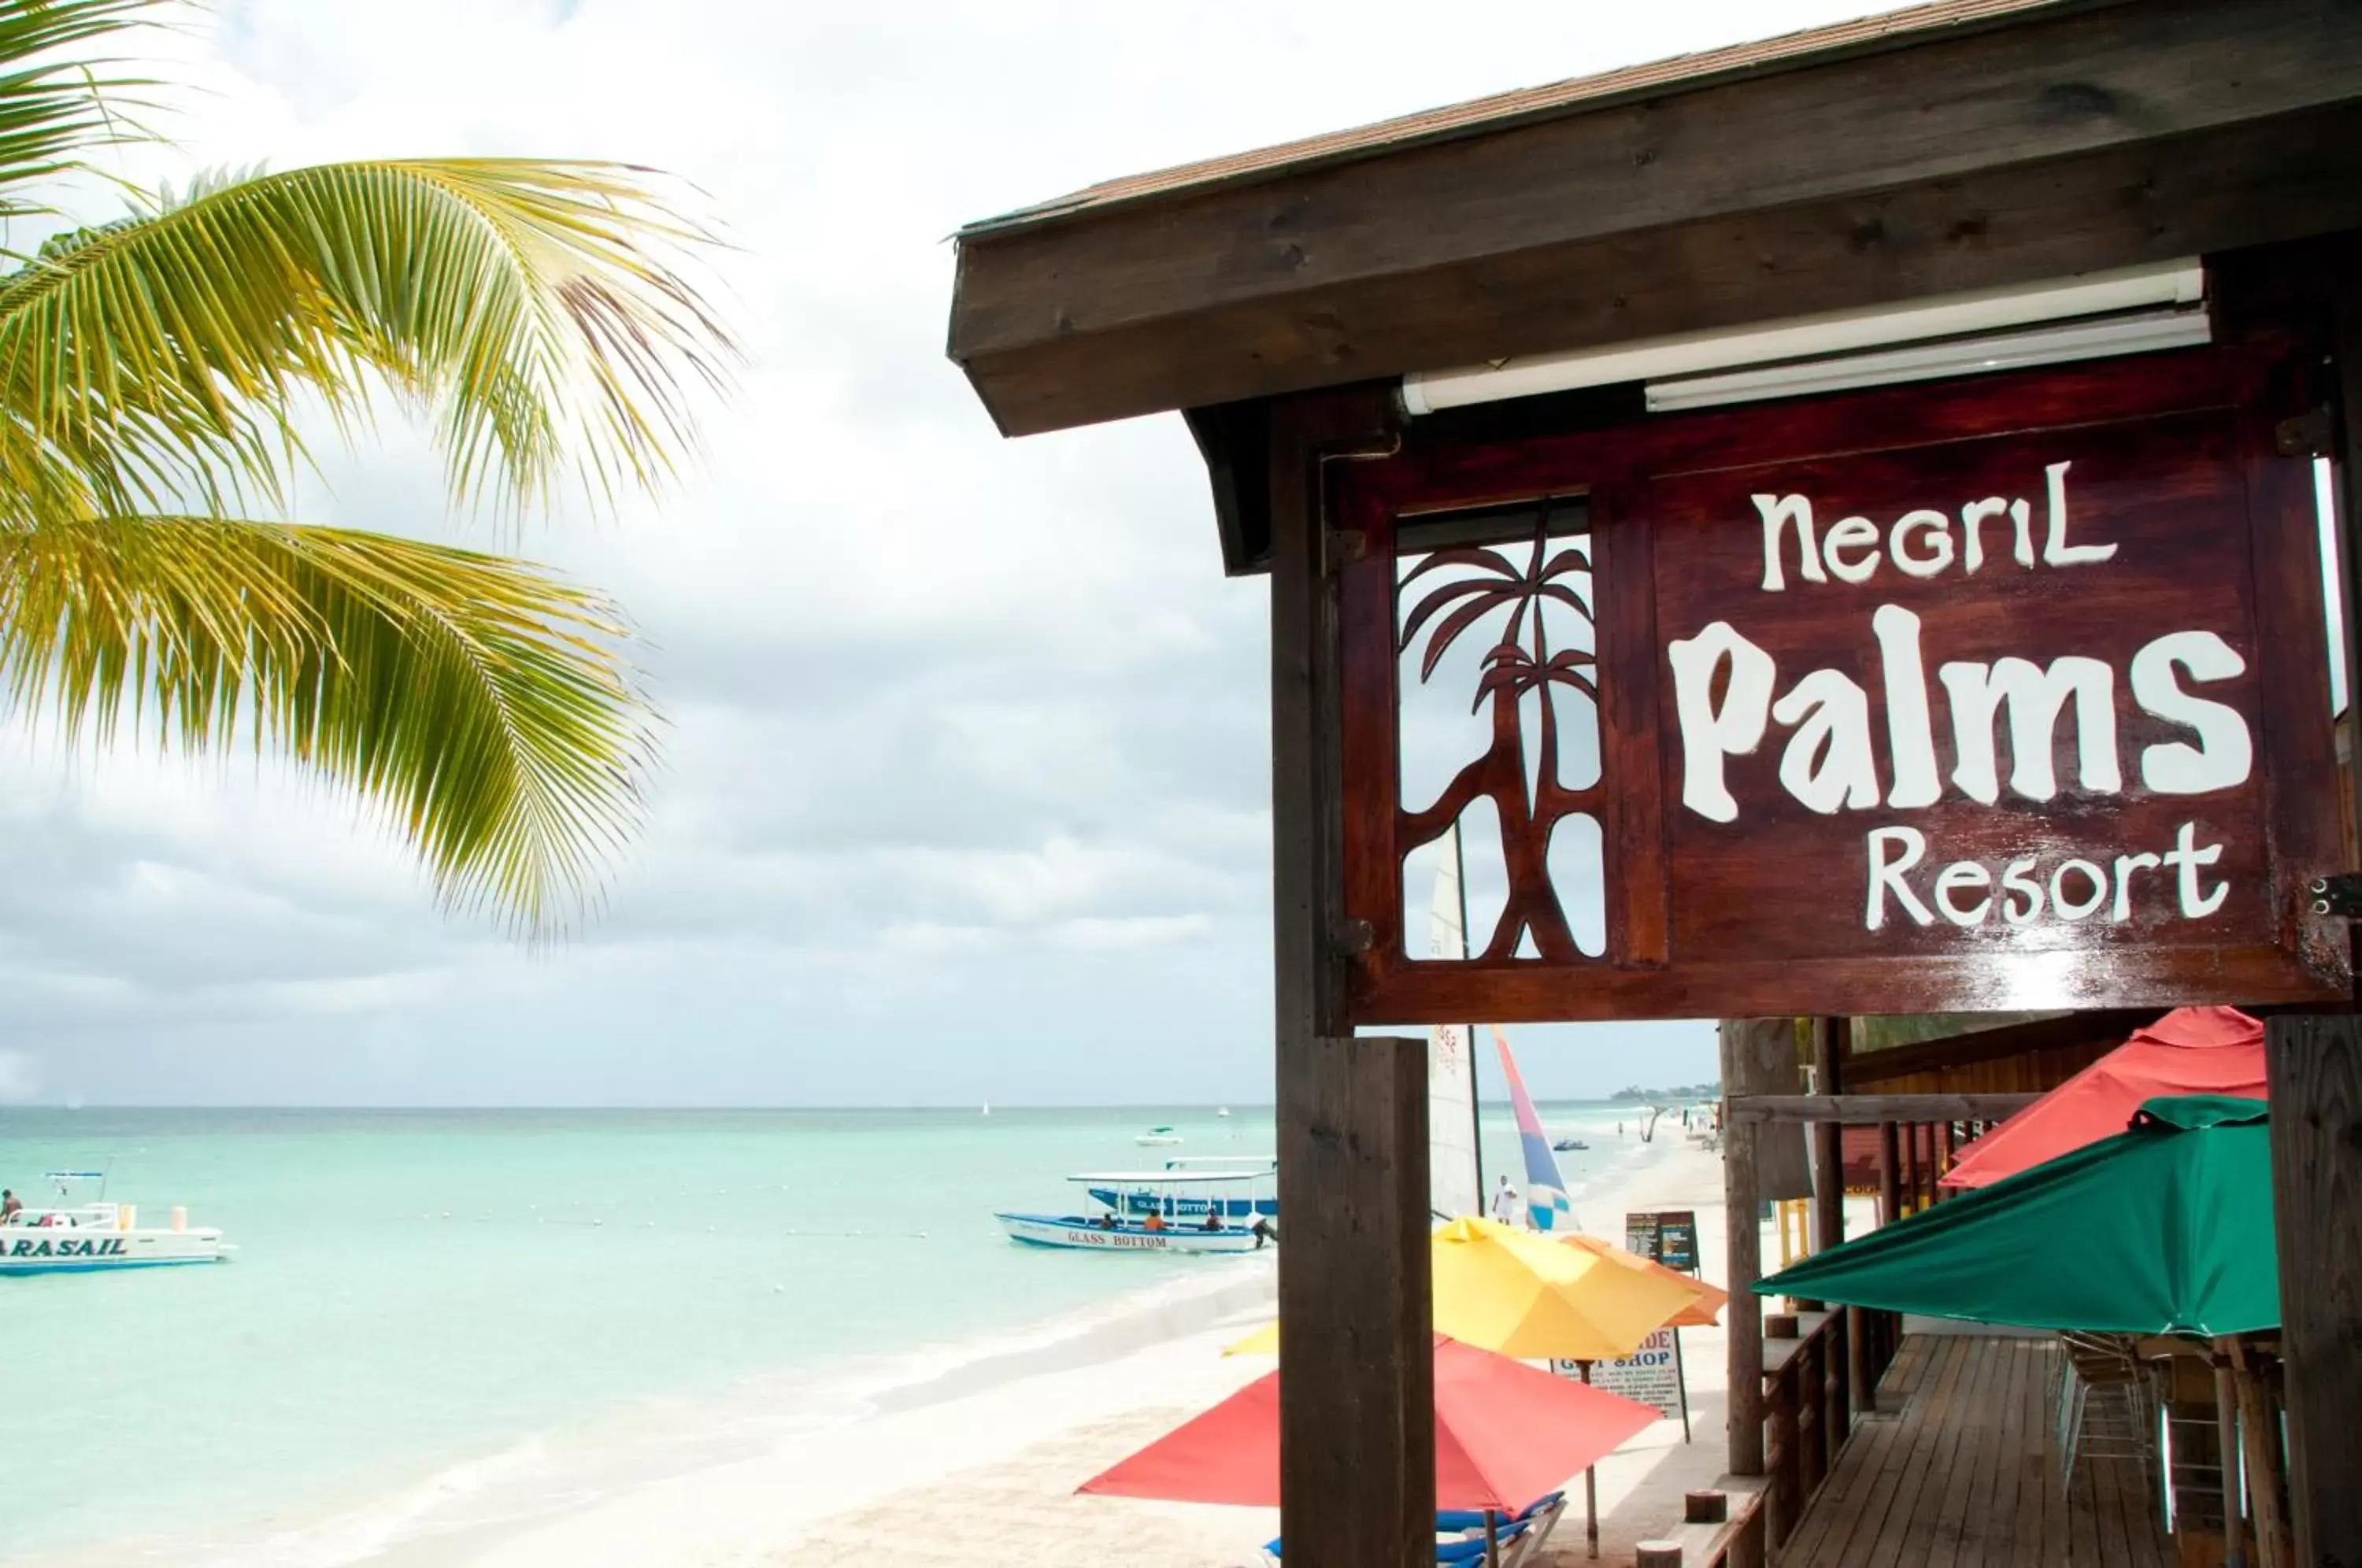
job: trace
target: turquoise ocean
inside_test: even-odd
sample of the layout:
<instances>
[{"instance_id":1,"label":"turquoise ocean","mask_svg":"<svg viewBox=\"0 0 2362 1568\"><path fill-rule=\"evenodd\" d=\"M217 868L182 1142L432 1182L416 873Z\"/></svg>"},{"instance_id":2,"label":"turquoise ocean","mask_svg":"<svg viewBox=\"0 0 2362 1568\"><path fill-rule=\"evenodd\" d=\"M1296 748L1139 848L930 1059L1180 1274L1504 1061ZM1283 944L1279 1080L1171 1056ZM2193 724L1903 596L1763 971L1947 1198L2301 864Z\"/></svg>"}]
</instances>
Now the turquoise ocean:
<instances>
[{"instance_id":1,"label":"turquoise ocean","mask_svg":"<svg viewBox=\"0 0 2362 1568\"><path fill-rule=\"evenodd\" d=\"M1231 1260L1049 1252L1010 1243L992 1220L994 1209L1072 1209L1067 1173L1153 1168L1169 1154L1267 1154L1273 1138L1268 1107L1197 1110L666 1111L0 1110L0 1183L39 1203L47 1168L105 1170L108 1197L140 1204L143 1224L186 1205L193 1224L220 1226L238 1251L229 1264L121 1274L0 1279L0 1320L17 1375L0 1388L0 1454L13 1496L40 1504L0 1510L0 1562L223 1562L333 1568L419 1534L561 1508L604 1487L727 1461L792 1432L860 1418L882 1388L987 1362L1012 1332L1187 1286ZM1628 1104L1544 1105L1545 1122L1592 1145L1559 1158L1573 1192L1638 1148ZM1486 1108L1485 1164L1524 1183L1507 1108ZM1158 1121L1176 1128L1180 1148L1135 1148L1133 1135Z\"/></svg>"}]
</instances>

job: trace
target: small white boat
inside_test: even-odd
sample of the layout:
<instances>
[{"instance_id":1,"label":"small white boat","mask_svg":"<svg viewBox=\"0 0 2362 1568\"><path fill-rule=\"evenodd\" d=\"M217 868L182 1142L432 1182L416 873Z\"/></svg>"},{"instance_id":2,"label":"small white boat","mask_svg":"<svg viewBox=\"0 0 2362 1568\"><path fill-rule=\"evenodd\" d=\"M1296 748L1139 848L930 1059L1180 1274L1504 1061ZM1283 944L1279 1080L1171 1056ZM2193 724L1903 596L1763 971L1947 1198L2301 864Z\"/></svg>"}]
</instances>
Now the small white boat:
<instances>
[{"instance_id":1,"label":"small white boat","mask_svg":"<svg viewBox=\"0 0 2362 1568\"><path fill-rule=\"evenodd\" d=\"M1228 1119L1231 1113L1228 1107L1218 1108L1216 1114L1219 1119Z\"/></svg>"},{"instance_id":2,"label":"small white boat","mask_svg":"<svg viewBox=\"0 0 2362 1568\"><path fill-rule=\"evenodd\" d=\"M1172 1190L1150 1184L1118 1189L1112 1177L1101 1176L1085 1189L1095 1202L1118 1212L1143 1219L1149 1212L1160 1212L1168 1220L1200 1222L1210 1209L1219 1211L1225 1219L1250 1225L1256 1217L1275 1217L1276 1158L1270 1154L1175 1156L1164 1161L1158 1181L1177 1174L1212 1173L1251 1178L1235 1188L1207 1189L1186 1187Z\"/></svg>"},{"instance_id":3,"label":"small white boat","mask_svg":"<svg viewBox=\"0 0 2362 1568\"><path fill-rule=\"evenodd\" d=\"M189 1226L184 1209L172 1209L169 1228L140 1228L135 1205L101 1200L74 1205L66 1202L78 1184L105 1181L100 1172L49 1172L43 1177L56 1186L61 1202L52 1207L24 1209L0 1223L0 1276L106 1271L225 1262L233 1251L216 1228Z\"/></svg>"},{"instance_id":4,"label":"small white boat","mask_svg":"<svg viewBox=\"0 0 2362 1568\"><path fill-rule=\"evenodd\" d=\"M1134 1142L1137 1146L1150 1147L1179 1145L1183 1141L1171 1126L1159 1125L1135 1136Z\"/></svg>"},{"instance_id":5,"label":"small white boat","mask_svg":"<svg viewBox=\"0 0 2362 1568\"><path fill-rule=\"evenodd\" d=\"M1082 1187L1099 1210L1089 1214L996 1213L1010 1240L1032 1246L1107 1252L1158 1252L1200 1253L1239 1253L1257 1251L1276 1241L1275 1215L1264 1207L1256 1187L1273 1179L1264 1170L1223 1171L1169 1169L1144 1173L1087 1173L1067 1178Z\"/></svg>"}]
</instances>

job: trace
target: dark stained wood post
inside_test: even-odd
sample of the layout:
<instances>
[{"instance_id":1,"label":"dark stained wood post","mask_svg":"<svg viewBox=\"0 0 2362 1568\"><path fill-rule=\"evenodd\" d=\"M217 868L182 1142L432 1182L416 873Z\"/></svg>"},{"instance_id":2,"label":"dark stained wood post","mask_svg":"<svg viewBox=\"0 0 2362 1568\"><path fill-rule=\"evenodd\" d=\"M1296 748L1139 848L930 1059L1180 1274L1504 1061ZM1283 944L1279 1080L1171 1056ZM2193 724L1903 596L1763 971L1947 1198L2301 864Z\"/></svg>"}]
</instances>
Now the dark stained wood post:
<instances>
[{"instance_id":1,"label":"dark stained wood post","mask_svg":"<svg viewBox=\"0 0 2362 1568\"><path fill-rule=\"evenodd\" d=\"M2362 1210L2362 1017L2278 1016L2267 1021L2273 1178L2283 1325L2281 1353L2285 1368L2290 1518L2299 1568L2353 1568L2362 1554L2362 1427L2353 1413L2362 1408L2362 1226L2355 1219Z\"/></svg>"},{"instance_id":2,"label":"dark stained wood post","mask_svg":"<svg viewBox=\"0 0 2362 1568\"><path fill-rule=\"evenodd\" d=\"M1340 922L1341 766L1336 600L1323 549L1319 461L1322 450L1368 438L1384 417L1369 398L1330 393L1275 405L1270 441L1273 780L1276 1100L1280 1243L1282 1527L1289 1561L1326 1568L1414 1568L1433 1562L1434 1485L1425 1045L1418 1040L1353 1038L1342 1021L1341 965L1352 944Z\"/></svg>"},{"instance_id":3,"label":"dark stained wood post","mask_svg":"<svg viewBox=\"0 0 2362 1568\"><path fill-rule=\"evenodd\" d=\"M1845 1376L1849 1425L1851 1417L1875 1410L1875 1388L1869 1375L1869 1361L1865 1341L1869 1327L1867 1315L1861 1308L1849 1306L1842 1309L1846 1346Z\"/></svg>"},{"instance_id":4,"label":"dark stained wood post","mask_svg":"<svg viewBox=\"0 0 2362 1568\"><path fill-rule=\"evenodd\" d=\"M1435 1465L1428 1210L1426 1042L1416 1038L1321 1037L1297 1046L1280 1074L1280 1252L1282 1531L1287 1556L1324 1568L1420 1568L1433 1562Z\"/></svg>"},{"instance_id":5,"label":"dark stained wood post","mask_svg":"<svg viewBox=\"0 0 2362 1568\"><path fill-rule=\"evenodd\" d=\"M1917 1123L1906 1123L1900 1128L1903 1148L1903 1169L1901 1178L1904 1206L1896 1211L1898 1219L1905 1212L1916 1212L1922 1206L1921 1193L1920 1128Z\"/></svg>"},{"instance_id":6,"label":"dark stained wood post","mask_svg":"<svg viewBox=\"0 0 2362 1568\"><path fill-rule=\"evenodd\" d=\"M1901 1160L1897 1124L1890 1120L1880 1123L1879 1175L1880 1178L1881 1224L1891 1224L1902 1217L1901 1201Z\"/></svg>"},{"instance_id":7,"label":"dark stained wood post","mask_svg":"<svg viewBox=\"0 0 2362 1568\"><path fill-rule=\"evenodd\" d=\"M1761 1275L1760 1194L1757 1154L1760 1123L1730 1113L1731 1100L1771 1086L1783 1086L1792 1078L1794 1052L1794 1021L1786 1018L1724 1020L1718 1028L1725 1098L1725 1158L1728 1307L1727 1466L1734 1475L1764 1474L1762 1309L1751 1287ZM1792 1068L1787 1079L1778 1074L1783 1059Z\"/></svg>"},{"instance_id":8,"label":"dark stained wood post","mask_svg":"<svg viewBox=\"0 0 2362 1568\"><path fill-rule=\"evenodd\" d=\"M1817 1231L1815 1246L1825 1250L1844 1241L1843 1127L1832 1121L1816 1126L1816 1196ZM1826 1096L1842 1092L1842 1055L1850 1021L1841 1018L1820 1017L1814 1020L1815 1093Z\"/></svg>"}]
</instances>

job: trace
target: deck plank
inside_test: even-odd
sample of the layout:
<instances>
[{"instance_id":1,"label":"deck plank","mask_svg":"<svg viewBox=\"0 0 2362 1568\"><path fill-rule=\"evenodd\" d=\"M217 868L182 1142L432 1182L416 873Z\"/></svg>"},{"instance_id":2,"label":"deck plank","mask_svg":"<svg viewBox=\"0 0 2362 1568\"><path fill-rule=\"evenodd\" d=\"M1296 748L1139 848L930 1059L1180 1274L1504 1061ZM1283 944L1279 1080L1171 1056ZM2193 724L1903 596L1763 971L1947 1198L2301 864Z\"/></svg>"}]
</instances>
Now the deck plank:
<instances>
[{"instance_id":1,"label":"deck plank","mask_svg":"<svg viewBox=\"0 0 2362 1568\"><path fill-rule=\"evenodd\" d=\"M1850 1530L1821 1560L1834 1568L1867 1568L1903 1474L1907 1470L1919 1428L1913 1415L1921 1397L1921 1377L1941 1353L1941 1345L1924 1346L1912 1383L1895 1389L1894 1417L1884 1429L1885 1441L1875 1451L1864 1487L1852 1512Z\"/></svg>"},{"instance_id":2,"label":"deck plank","mask_svg":"<svg viewBox=\"0 0 2362 1568\"><path fill-rule=\"evenodd\" d=\"M1916 1411L1906 1412L1911 1426L1909 1459L1892 1495L1889 1507L1863 1568L1899 1568L1905 1554L1923 1561L1927 1524L1919 1504L1937 1452L1951 1426L1962 1379L1968 1369L1968 1339L1963 1336L1943 1336L1947 1341L1937 1375Z\"/></svg>"},{"instance_id":3,"label":"deck plank","mask_svg":"<svg viewBox=\"0 0 2362 1568\"><path fill-rule=\"evenodd\" d=\"M2125 1462L2110 1459L2085 1462L2081 1468L2081 1478L2089 1485L2096 1561L2103 1568L2132 1568L2129 1548L2122 1531L2125 1514L2123 1485L2132 1466Z\"/></svg>"},{"instance_id":4,"label":"deck plank","mask_svg":"<svg viewBox=\"0 0 2362 1568\"><path fill-rule=\"evenodd\" d=\"M1882 1411L1862 1417L1815 1507L1808 1508L1787 1549L1788 1561L1812 1562L1824 1551L1835 1561L1856 1528L1887 1453L1901 1438L1903 1424L1897 1413Z\"/></svg>"},{"instance_id":5,"label":"deck plank","mask_svg":"<svg viewBox=\"0 0 2362 1568\"><path fill-rule=\"evenodd\" d=\"M2003 1443L1994 1484L1992 1524L1985 1555L1986 1568L2014 1568L2039 1558L2038 1509L2039 1468L2044 1460L2044 1435L2048 1416L2047 1386L2054 1363L2049 1353L2033 1344L2022 1342L2016 1347L2019 1371L2010 1410L2004 1414Z\"/></svg>"},{"instance_id":6,"label":"deck plank","mask_svg":"<svg viewBox=\"0 0 2362 1568\"><path fill-rule=\"evenodd\" d=\"M1938 1333L1906 1338L1881 1391L1881 1410L1860 1423L1778 1561L1785 1568L2167 1568L2177 1561L2132 1461L2085 1460L2070 1489L2061 1484L2047 1392L2058 1353L2041 1341Z\"/></svg>"},{"instance_id":7,"label":"deck plank","mask_svg":"<svg viewBox=\"0 0 2362 1568\"><path fill-rule=\"evenodd\" d=\"M1882 1408L1862 1417L1839 1458L1838 1465L1814 1507L1809 1508L1783 1554L1783 1561L1816 1562L1825 1553L1831 1562L1841 1556L1888 1451L1899 1438L1902 1424L1893 1407L1900 1401L1904 1364L1899 1356L1883 1386ZM1915 1362L1922 1353L1915 1346L1908 1353Z\"/></svg>"},{"instance_id":8,"label":"deck plank","mask_svg":"<svg viewBox=\"0 0 2362 1568\"><path fill-rule=\"evenodd\" d=\"M2068 1483L2061 1471L2064 1449L2055 1431L2047 1446L2044 1482L2043 1531L2040 1541L2045 1562L2062 1562L2073 1557L2078 1548L2072 1539ZM2089 1557L2079 1559L2088 1563Z\"/></svg>"},{"instance_id":9,"label":"deck plank","mask_svg":"<svg viewBox=\"0 0 2362 1568\"><path fill-rule=\"evenodd\" d=\"M1932 1503L1942 1494L1938 1455L1958 1440L1972 1368L1972 1353L1981 1342L1965 1334L1946 1334L1951 1344L1944 1356L1944 1370L1916 1414L1910 1462L1878 1537L1878 1549L1871 1552L1868 1568L1901 1568L1907 1554L1914 1561L1924 1561L1932 1529ZM1930 1488L1930 1476L1937 1477Z\"/></svg>"},{"instance_id":10,"label":"deck plank","mask_svg":"<svg viewBox=\"0 0 2362 1568\"><path fill-rule=\"evenodd\" d=\"M1864 1457L1866 1472L1849 1513L1848 1529L1827 1546L1818 1561L1842 1568L1862 1568L1874 1545L1903 1470L1907 1467L1915 1425L1909 1416L1942 1345L1908 1340L1898 1353L1887 1385L1881 1389L1882 1409L1893 1409L1893 1418L1882 1419L1877 1429L1880 1439Z\"/></svg>"},{"instance_id":11,"label":"deck plank","mask_svg":"<svg viewBox=\"0 0 2362 1568\"><path fill-rule=\"evenodd\" d=\"M2046 1541L2051 1540L2048 1498L2056 1481L2056 1423L2058 1410L2052 1395L2063 1355L2054 1341L2037 1361L2024 1415L2027 1441L2019 1456L2016 1508L2012 1562L2039 1568L2047 1563ZM2057 1552L2057 1561L2064 1562L2063 1540Z\"/></svg>"},{"instance_id":12,"label":"deck plank","mask_svg":"<svg viewBox=\"0 0 2362 1568\"><path fill-rule=\"evenodd\" d=\"M1852 1515L1870 1467L1862 1463L1846 1464L1842 1451L1826 1478L1815 1506L1808 1507L1783 1552L1783 1559L1808 1562L1835 1531L1840 1542L1852 1523ZM1892 1440L1895 1423L1892 1416L1872 1412L1860 1417L1851 1424L1847 1446L1871 1447Z\"/></svg>"},{"instance_id":13,"label":"deck plank","mask_svg":"<svg viewBox=\"0 0 2362 1568\"><path fill-rule=\"evenodd\" d=\"M1962 1418L1952 1421L1944 1438L1949 1446L1937 1448L1937 1469L1930 1483L1940 1481L1931 1518L1926 1568L1957 1568L1965 1534L1971 1491L1978 1468L1991 1446L1994 1433L1985 1413L1995 1407L1995 1375L2006 1376L2006 1362L1999 1352L2001 1342L1984 1341L1970 1353L1970 1367L1963 1397Z\"/></svg>"},{"instance_id":14,"label":"deck plank","mask_svg":"<svg viewBox=\"0 0 2362 1568\"><path fill-rule=\"evenodd\" d=\"M2009 1531L2015 1487L2014 1456L2023 1445L2023 1412L2027 1363L2034 1358L2014 1341L1993 1351L2001 1364L1996 1375L1996 1420L1982 1444L1970 1486L1964 1538L1951 1568L2015 1568L1999 1539Z\"/></svg>"}]
</instances>

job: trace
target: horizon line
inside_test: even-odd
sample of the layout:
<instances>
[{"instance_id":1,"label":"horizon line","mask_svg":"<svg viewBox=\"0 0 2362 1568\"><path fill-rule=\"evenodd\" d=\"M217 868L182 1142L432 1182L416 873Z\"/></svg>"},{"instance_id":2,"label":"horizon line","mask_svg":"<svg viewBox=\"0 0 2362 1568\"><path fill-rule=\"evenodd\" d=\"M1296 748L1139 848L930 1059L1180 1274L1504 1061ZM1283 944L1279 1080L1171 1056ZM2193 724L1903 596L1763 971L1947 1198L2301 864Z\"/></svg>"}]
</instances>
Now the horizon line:
<instances>
[{"instance_id":1,"label":"horizon line","mask_svg":"<svg viewBox=\"0 0 2362 1568\"><path fill-rule=\"evenodd\" d=\"M17 1110L155 1110L243 1111L360 1111L422 1112L459 1111L746 1113L750 1112L811 1112L973 1111L981 1116L987 1104L993 1110L1205 1112L1209 1115L1222 1109L1275 1110L1274 1101L1242 1100L1178 1104L1172 1102L1040 1102L811 1103L492 1103L430 1102L395 1104L380 1102L81 1101L40 1099L0 1103L0 1115ZM1536 1104L1648 1104L1646 1099L1620 1100L1613 1094L1540 1096ZM1479 1104L1509 1108L1507 1098L1479 1097Z\"/></svg>"}]
</instances>

